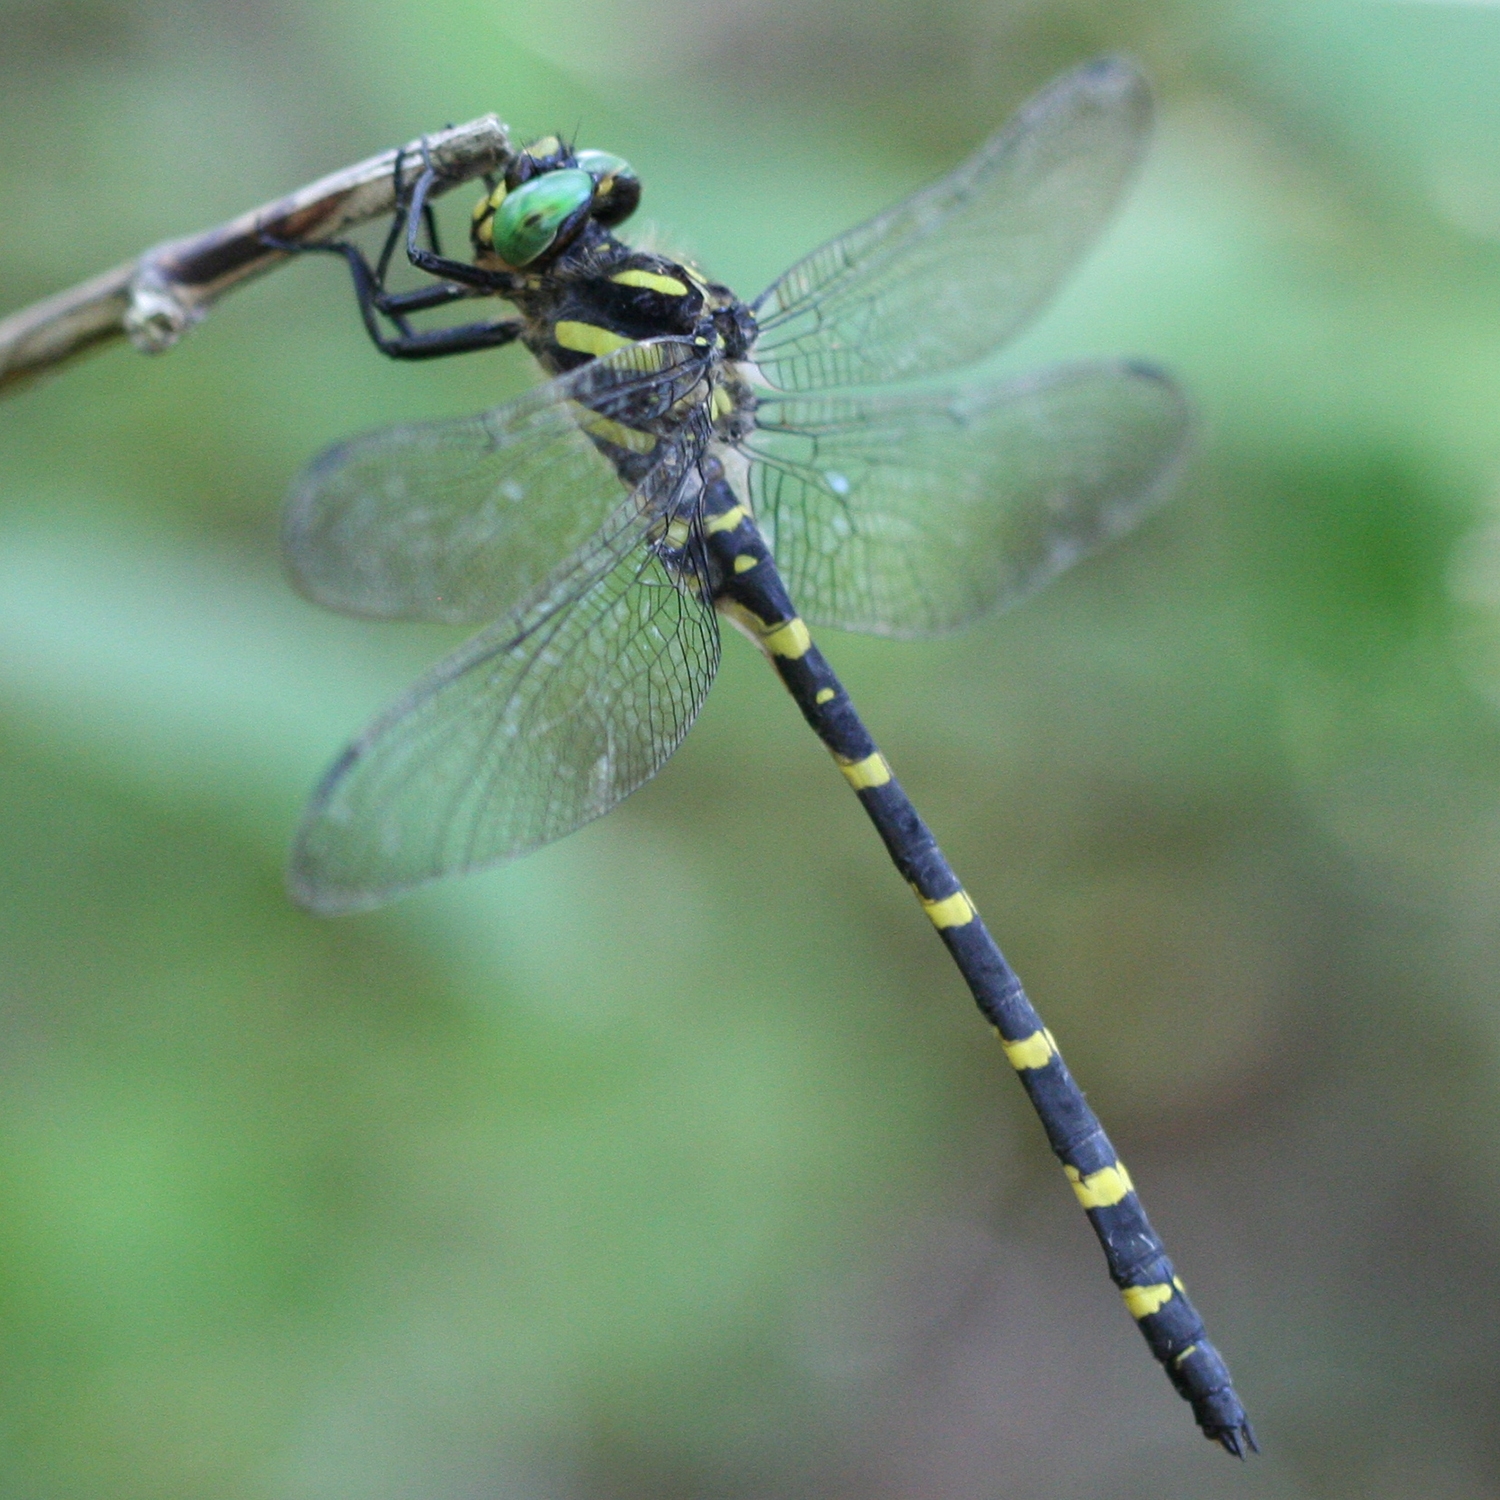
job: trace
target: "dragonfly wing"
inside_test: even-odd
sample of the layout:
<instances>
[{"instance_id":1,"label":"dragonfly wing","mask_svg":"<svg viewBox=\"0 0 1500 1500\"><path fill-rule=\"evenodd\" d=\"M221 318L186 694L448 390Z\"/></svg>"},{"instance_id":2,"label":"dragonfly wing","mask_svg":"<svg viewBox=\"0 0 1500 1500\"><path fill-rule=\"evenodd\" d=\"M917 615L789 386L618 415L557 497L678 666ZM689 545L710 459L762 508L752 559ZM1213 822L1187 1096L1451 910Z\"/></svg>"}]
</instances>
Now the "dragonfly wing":
<instances>
[{"instance_id":1,"label":"dragonfly wing","mask_svg":"<svg viewBox=\"0 0 1500 1500\"><path fill-rule=\"evenodd\" d=\"M1111 215L1143 152L1151 115L1150 91L1137 69L1112 58L1077 70L1048 87L954 171L884 213L818 249L775 281L753 306L761 329L750 355L763 378L781 390L802 391L907 379L968 365L997 348L1046 302Z\"/></svg>"},{"instance_id":2,"label":"dragonfly wing","mask_svg":"<svg viewBox=\"0 0 1500 1500\"><path fill-rule=\"evenodd\" d=\"M1166 376L1140 365L1117 363L1059 368L1012 381L943 391L760 399L756 429L744 442L750 499L793 598L812 623L896 637L919 637L954 630L988 609L1013 602L1135 522L1163 491L1188 437L1192 418L1182 396Z\"/></svg>"},{"instance_id":3,"label":"dragonfly wing","mask_svg":"<svg viewBox=\"0 0 1500 1500\"><path fill-rule=\"evenodd\" d=\"M720 659L718 627L700 564L687 564L687 576L664 559L634 503L622 508L526 610L491 626L439 664L359 738L330 770L310 804L293 853L289 884L301 904L333 913L372 906L422 882L518 856L552 841L607 811L656 772L681 741L701 707Z\"/></svg>"},{"instance_id":4,"label":"dragonfly wing","mask_svg":"<svg viewBox=\"0 0 1500 1500\"><path fill-rule=\"evenodd\" d=\"M284 553L299 590L324 607L366 617L483 623L511 610L609 518L625 492L612 454L634 481L649 469L657 456L664 413L702 378L704 355L687 339L661 339L625 347L490 411L466 418L389 427L334 446L308 466L295 483L283 524Z\"/></svg>"}]
</instances>

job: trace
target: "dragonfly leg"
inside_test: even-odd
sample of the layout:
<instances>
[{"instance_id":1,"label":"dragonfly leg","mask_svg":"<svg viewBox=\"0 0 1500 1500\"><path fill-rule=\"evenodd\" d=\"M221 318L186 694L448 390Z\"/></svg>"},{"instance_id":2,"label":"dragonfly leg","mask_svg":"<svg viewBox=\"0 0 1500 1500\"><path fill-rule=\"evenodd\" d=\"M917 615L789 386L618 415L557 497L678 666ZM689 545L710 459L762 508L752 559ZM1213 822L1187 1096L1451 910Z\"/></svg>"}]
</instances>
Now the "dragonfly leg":
<instances>
[{"instance_id":1,"label":"dragonfly leg","mask_svg":"<svg viewBox=\"0 0 1500 1500\"><path fill-rule=\"evenodd\" d=\"M424 169L414 185L405 213L406 255L412 266L429 274L484 291L506 293L513 284L513 279L508 273L485 270L470 263L443 256L439 250L429 200L430 193L440 177L424 139L421 144ZM420 243L420 229L426 223L433 249L423 248Z\"/></svg>"},{"instance_id":2,"label":"dragonfly leg","mask_svg":"<svg viewBox=\"0 0 1500 1500\"><path fill-rule=\"evenodd\" d=\"M397 148L393 171L397 207L377 264L377 278L384 287L390 261L396 248L402 241L410 211L401 191L402 170L405 147ZM426 229L429 247L438 256L442 255L439 233L435 213L431 204L424 195L419 214L421 225ZM429 157L426 165L432 166Z\"/></svg>"},{"instance_id":3,"label":"dragonfly leg","mask_svg":"<svg viewBox=\"0 0 1500 1500\"><path fill-rule=\"evenodd\" d=\"M390 263L396 248L402 241L408 217L408 205L401 186L405 149L397 148L392 171L394 208L390 226L382 245L373 273L374 283L384 294Z\"/></svg>"},{"instance_id":4,"label":"dragonfly leg","mask_svg":"<svg viewBox=\"0 0 1500 1500\"><path fill-rule=\"evenodd\" d=\"M791 602L757 525L722 477L710 476L701 513L702 540L709 557L717 608L758 643L860 800L902 877L909 883L998 1038L1038 1114L1051 1146L1104 1251L1107 1267L1129 1311L1177 1391L1189 1402L1202 1432L1237 1457L1256 1447L1253 1431L1222 1358L1212 1344L1119 1158L1036 1011L927 826L909 800Z\"/></svg>"},{"instance_id":5,"label":"dragonfly leg","mask_svg":"<svg viewBox=\"0 0 1500 1500\"><path fill-rule=\"evenodd\" d=\"M501 346L514 341L523 329L520 320L512 318L427 330L414 330L406 319L408 314L451 304L477 295L471 287L445 283L401 293L386 293L378 266L373 268L359 247L345 240L307 245L262 234L262 242L271 248L297 254L323 252L342 256L349 267L360 311L369 337L379 351L391 358L418 360ZM381 325L384 318L397 329L393 336Z\"/></svg>"}]
</instances>

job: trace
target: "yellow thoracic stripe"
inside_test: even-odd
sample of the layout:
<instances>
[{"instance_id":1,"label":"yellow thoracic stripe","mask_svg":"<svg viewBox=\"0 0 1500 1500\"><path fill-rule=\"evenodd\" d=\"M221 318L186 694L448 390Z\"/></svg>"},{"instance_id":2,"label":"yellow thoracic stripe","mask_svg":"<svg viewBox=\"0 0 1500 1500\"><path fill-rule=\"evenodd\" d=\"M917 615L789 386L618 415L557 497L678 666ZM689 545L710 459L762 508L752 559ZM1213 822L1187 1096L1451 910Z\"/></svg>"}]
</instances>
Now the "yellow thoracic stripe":
<instances>
[{"instance_id":1,"label":"yellow thoracic stripe","mask_svg":"<svg viewBox=\"0 0 1500 1500\"><path fill-rule=\"evenodd\" d=\"M1056 1047L1049 1031L1043 1029L1017 1041L1008 1041L1001 1036L1002 1046L1011 1065L1019 1071L1046 1067L1056 1054Z\"/></svg>"},{"instance_id":2,"label":"yellow thoracic stripe","mask_svg":"<svg viewBox=\"0 0 1500 1500\"><path fill-rule=\"evenodd\" d=\"M935 927L939 929L964 926L975 919L977 911L967 893L961 890L946 898L931 900L919 897L924 910Z\"/></svg>"},{"instance_id":3,"label":"yellow thoracic stripe","mask_svg":"<svg viewBox=\"0 0 1500 1500\"><path fill-rule=\"evenodd\" d=\"M612 419L601 416L574 402L580 425L592 435L635 453L644 454L652 452L658 441L654 435L630 428Z\"/></svg>"},{"instance_id":4,"label":"yellow thoracic stripe","mask_svg":"<svg viewBox=\"0 0 1500 1500\"><path fill-rule=\"evenodd\" d=\"M1085 1209L1109 1207L1120 1202L1134 1190L1129 1174L1121 1162L1116 1163L1084 1176L1073 1166L1065 1165L1064 1170L1079 1202Z\"/></svg>"},{"instance_id":5,"label":"yellow thoracic stripe","mask_svg":"<svg viewBox=\"0 0 1500 1500\"><path fill-rule=\"evenodd\" d=\"M566 349L599 357L633 342L629 339L604 328L578 321L562 320L555 325L554 336L559 346Z\"/></svg>"},{"instance_id":6,"label":"yellow thoracic stripe","mask_svg":"<svg viewBox=\"0 0 1500 1500\"><path fill-rule=\"evenodd\" d=\"M617 284L637 288L653 290L670 296L685 296L689 290L684 283L673 277L640 269L629 269L613 275L610 280Z\"/></svg>"},{"instance_id":7,"label":"yellow thoracic stripe","mask_svg":"<svg viewBox=\"0 0 1500 1500\"><path fill-rule=\"evenodd\" d=\"M839 768L851 787L857 790L879 787L891 782L892 774L889 766L882 755L877 752L863 759L853 762L837 759Z\"/></svg>"},{"instance_id":8,"label":"yellow thoracic stripe","mask_svg":"<svg viewBox=\"0 0 1500 1500\"><path fill-rule=\"evenodd\" d=\"M1173 1288L1168 1282L1150 1285L1128 1286L1121 1289L1123 1300L1132 1317L1140 1319L1158 1312L1173 1296Z\"/></svg>"},{"instance_id":9,"label":"yellow thoracic stripe","mask_svg":"<svg viewBox=\"0 0 1500 1500\"><path fill-rule=\"evenodd\" d=\"M704 527L705 534L712 534L735 529L749 514L743 505L737 505L720 514L706 520Z\"/></svg>"}]
</instances>

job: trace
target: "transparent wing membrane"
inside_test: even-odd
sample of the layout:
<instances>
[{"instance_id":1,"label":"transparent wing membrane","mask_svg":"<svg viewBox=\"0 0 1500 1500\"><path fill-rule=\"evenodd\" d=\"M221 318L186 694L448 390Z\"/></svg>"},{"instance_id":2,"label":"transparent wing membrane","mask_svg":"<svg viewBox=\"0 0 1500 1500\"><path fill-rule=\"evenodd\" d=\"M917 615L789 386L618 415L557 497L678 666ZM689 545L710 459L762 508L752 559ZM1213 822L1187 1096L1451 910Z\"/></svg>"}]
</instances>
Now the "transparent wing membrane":
<instances>
[{"instance_id":1,"label":"transparent wing membrane","mask_svg":"<svg viewBox=\"0 0 1500 1500\"><path fill-rule=\"evenodd\" d=\"M626 491L606 452L613 443L640 474L649 471L657 456L657 429L667 409L702 379L703 354L685 339L663 339L628 346L491 411L468 418L398 426L365 435L332 448L309 466L295 483L283 525L284 551L297 586L313 601L337 611L370 617L484 624L509 611L606 522Z\"/></svg>"},{"instance_id":2,"label":"transparent wing membrane","mask_svg":"<svg viewBox=\"0 0 1500 1500\"><path fill-rule=\"evenodd\" d=\"M1150 124L1150 96L1142 76L1125 61L1109 60L1074 71L1043 92L951 174L803 259L769 288L754 305L761 332L750 353L763 378L781 390L804 391L905 379L967 366L998 347L1047 301L1106 222L1138 164Z\"/></svg>"},{"instance_id":3,"label":"transparent wing membrane","mask_svg":"<svg viewBox=\"0 0 1500 1500\"><path fill-rule=\"evenodd\" d=\"M420 883L527 853L608 811L659 769L692 725L717 669L720 637L704 579L693 564L686 577L660 553L637 506L623 508L521 615L488 628L436 667L358 739L329 773L310 804L293 854L291 886L303 904L328 913L373 905Z\"/></svg>"},{"instance_id":4,"label":"transparent wing membrane","mask_svg":"<svg viewBox=\"0 0 1500 1500\"><path fill-rule=\"evenodd\" d=\"M1190 417L1179 391L1162 375L1137 365L1099 364L1052 370L1008 383L949 391L761 399L755 432L745 441L751 502L792 597L812 623L902 638L952 631L990 608L1013 602L1135 522L1162 490L1190 430Z\"/></svg>"}]
</instances>

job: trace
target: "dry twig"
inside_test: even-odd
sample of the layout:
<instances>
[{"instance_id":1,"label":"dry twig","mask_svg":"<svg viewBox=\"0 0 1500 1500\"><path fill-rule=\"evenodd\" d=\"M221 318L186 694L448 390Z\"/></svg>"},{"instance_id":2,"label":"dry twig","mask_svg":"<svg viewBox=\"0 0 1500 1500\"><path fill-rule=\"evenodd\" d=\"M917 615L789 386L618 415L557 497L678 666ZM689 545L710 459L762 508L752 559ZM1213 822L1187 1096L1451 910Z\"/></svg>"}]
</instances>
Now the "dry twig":
<instances>
[{"instance_id":1,"label":"dry twig","mask_svg":"<svg viewBox=\"0 0 1500 1500\"><path fill-rule=\"evenodd\" d=\"M302 244L329 241L352 227L390 212L396 203L394 148L333 174L204 233L161 244L130 262L0 320L0 393L12 390L45 370L123 335L144 353L167 350L202 317L217 297L288 258L288 252L267 248L262 234ZM506 126L493 114L425 137L428 150L441 175L440 192L486 173L504 168L513 153ZM402 148L401 191L409 187L423 169L419 141Z\"/></svg>"}]
</instances>

